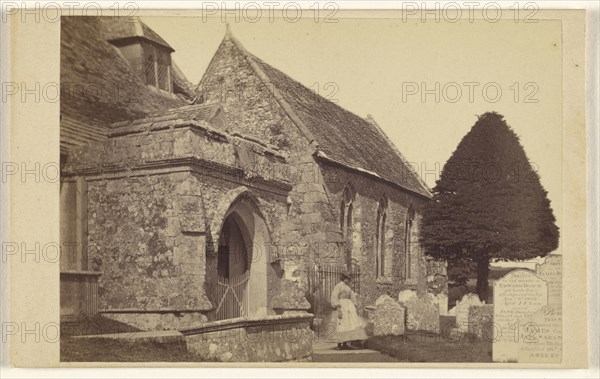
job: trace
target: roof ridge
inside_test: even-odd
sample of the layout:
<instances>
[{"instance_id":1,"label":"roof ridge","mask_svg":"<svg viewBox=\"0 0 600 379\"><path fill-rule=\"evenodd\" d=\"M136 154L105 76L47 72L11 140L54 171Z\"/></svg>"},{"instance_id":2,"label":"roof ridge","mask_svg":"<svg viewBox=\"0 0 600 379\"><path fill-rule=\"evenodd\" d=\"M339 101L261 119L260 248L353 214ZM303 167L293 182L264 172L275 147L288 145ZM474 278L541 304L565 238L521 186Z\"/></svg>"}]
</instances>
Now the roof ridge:
<instances>
[{"instance_id":1,"label":"roof ridge","mask_svg":"<svg viewBox=\"0 0 600 379\"><path fill-rule=\"evenodd\" d=\"M270 67L274 70L276 70L288 79L293 82L301 86L312 93L314 97L319 99L319 101L324 101L332 105L338 109L353 116L358 119L367 121L363 117L357 114L350 110L343 107L335 102L328 99L312 90L304 84L293 78L281 70L278 69L263 60L251 53L247 52L248 55L257 60L262 64Z\"/></svg>"},{"instance_id":2,"label":"roof ridge","mask_svg":"<svg viewBox=\"0 0 600 379\"><path fill-rule=\"evenodd\" d=\"M399 156L401 160L407 167L411 167L409 163L397 146L393 143L389 137L383 130L375 120L371 114L368 114L365 120L376 127L376 128L380 133L388 142ZM420 175L417 175L412 169L411 171L425 191L431 195L432 193L429 187L425 182Z\"/></svg>"},{"instance_id":3,"label":"roof ridge","mask_svg":"<svg viewBox=\"0 0 600 379\"><path fill-rule=\"evenodd\" d=\"M251 53L245 51L250 58L258 60L262 64L266 65L279 72L288 79L308 90L320 101L325 101L331 104L337 109L358 119L363 120L374 126L375 128L392 148L404 164L410 169L411 166L395 144L391 140L389 137L381 128L373 118L371 115L371 121L370 121L349 110L311 90L300 82L294 79L282 71L277 69ZM419 175L410 170L412 175L416 178L418 182L427 194L431 195L431 191L427 185ZM370 172L369 170L361 169L366 172ZM277 91L272 84L272 86L274 91ZM259 70L263 71L259 66Z\"/></svg>"},{"instance_id":4,"label":"roof ridge","mask_svg":"<svg viewBox=\"0 0 600 379\"><path fill-rule=\"evenodd\" d=\"M312 155L316 158L321 157L325 159L376 177L424 197L431 198L431 193L428 187L414 171L407 175L402 173L411 170L407 161L396 146L376 123L371 122L336 103L322 96L288 75L265 62L248 51L229 31L225 34L221 45L227 42L231 43L233 48L247 63L252 71L290 119L315 150ZM331 145L332 141L337 139L338 144L349 151L340 154L350 154L350 158L340 160L339 154ZM368 128L366 133L374 138L360 139L360 127ZM354 139L342 136L348 129L358 133ZM320 128L325 126L334 128L328 138ZM322 107L319 114L308 115L313 107ZM286 92L288 83L293 88L291 99ZM386 146L378 147L375 143L380 143ZM313 120L309 117L315 117L321 120ZM381 148L383 153L376 153ZM302 93L296 94L296 89ZM300 96L296 100L293 96ZM392 164L387 168L386 164Z\"/></svg>"},{"instance_id":5,"label":"roof ridge","mask_svg":"<svg viewBox=\"0 0 600 379\"><path fill-rule=\"evenodd\" d=\"M293 110L291 106L279 92L262 69L254 60L255 59L261 60L248 52L245 48L231 33L229 28L228 28L224 39L228 39L231 40L235 47L241 52L251 68L286 113L299 130L313 147L318 151L318 145L317 140L297 114Z\"/></svg>"}]
</instances>

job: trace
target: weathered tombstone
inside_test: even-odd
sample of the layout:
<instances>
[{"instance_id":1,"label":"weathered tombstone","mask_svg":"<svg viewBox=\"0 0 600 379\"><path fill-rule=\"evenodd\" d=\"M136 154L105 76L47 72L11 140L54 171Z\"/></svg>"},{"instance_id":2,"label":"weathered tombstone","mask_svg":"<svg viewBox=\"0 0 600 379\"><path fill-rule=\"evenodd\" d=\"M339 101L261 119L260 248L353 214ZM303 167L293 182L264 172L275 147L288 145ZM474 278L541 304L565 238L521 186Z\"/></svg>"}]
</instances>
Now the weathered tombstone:
<instances>
[{"instance_id":1,"label":"weathered tombstone","mask_svg":"<svg viewBox=\"0 0 600 379\"><path fill-rule=\"evenodd\" d=\"M523 342L525 331L523 326L534 313L547 304L548 284L529 270L519 269L510 272L494 283L493 289L494 293L494 326L495 330L493 344L493 362L518 362L520 346Z\"/></svg>"},{"instance_id":2,"label":"weathered tombstone","mask_svg":"<svg viewBox=\"0 0 600 379\"><path fill-rule=\"evenodd\" d=\"M415 296L411 297L403 303L406 308L406 326L408 330L415 331L419 330L423 331L427 331L435 333L439 333L439 305L436 301L435 296L427 292L425 295L421 297Z\"/></svg>"},{"instance_id":3,"label":"weathered tombstone","mask_svg":"<svg viewBox=\"0 0 600 379\"><path fill-rule=\"evenodd\" d=\"M375 336L384 335L404 335L405 308L399 303L392 298L386 295L382 295L376 302L376 307L373 318L373 333Z\"/></svg>"},{"instance_id":4,"label":"weathered tombstone","mask_svg":"<svg viewBox=\"0 0 600 379\"><path fill-rule=\"evenodd\" d=\"M440 293L435 296L437 300L439 308L439 311L440 315L447 315L448 313L448 298L447 294L443 293Z\"/></svg>"},{"instance_id":5,"label":"weathered tombstone","mask_svg":"<svg viewBox=\"0 0 600 379\"><path fill-rule=\"evenodd\" d=\"M492 341L494 336L493 317L493 304L484 304L480 306L473 306L469 307L468 315L469 333L477 338L486 340L487 341Z\"/></svg>"},{"instance_id":6,"label":"weathered tombstone","mask_svg":"<svg viewBox=\"0 0 600 379\"><path fill-rule=\"evenodd\" d=\"M546 280L548 283L548 304L562 304L562 256L559 254L551 254L546 257L544 264L536 264L536 275L542 279Z\"/></svg>"},{"instance_id":7,"label":"weathered tombstone","mask_svg":"<svg viewBox=\"0 0 600 379\"><path fill-rule=\"evenodd\" d=\"M402 290L401 292L400 290L398 297L398 301L401 303L405 303L410 299L417 297L417 292L413 290Z\"/></svg>"},{"instance_id":8,"label":"weathered tombstone","mask_svg":"<svg viewBox=\"0 0 600 379\"><path fill-rule=\"evenodd\" d=\"M456 317L456 324L463 332L467 332L469 329L469 308L472 306L480 306L484 304L475 293L469 293L464 295L462 299L458 301L456 305L453 309L453 313Z\"/></svg>"},{"instance_id":9,"label":"weathered tombstone","mask_svg":"<svg viewBox=\"0 0 600 379\"><path fill-rule=\"evenodd\" d=\"M523 341L519 346L519 350L518 359L519 363L560 363L562 360L562 310L560 305L547 305L540 309L527 319L523 327L524 330Z\"/></svg>"}]
</instances>

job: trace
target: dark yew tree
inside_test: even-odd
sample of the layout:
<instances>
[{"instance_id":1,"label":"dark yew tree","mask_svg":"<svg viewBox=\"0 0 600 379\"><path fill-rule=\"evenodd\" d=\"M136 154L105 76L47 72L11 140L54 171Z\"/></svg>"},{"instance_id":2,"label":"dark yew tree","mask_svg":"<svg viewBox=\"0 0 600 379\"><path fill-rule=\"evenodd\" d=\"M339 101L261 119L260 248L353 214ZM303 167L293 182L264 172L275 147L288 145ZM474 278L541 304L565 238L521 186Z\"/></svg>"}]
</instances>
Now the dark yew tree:
<instances>
[{"instance_id":1,"label":"dark yew tree","mask_svg":"<svg viewBox=\"0 0 600 379\"><path fill-rule=\"evenodd\" d=\"M433 191L433 199L424 211L420 235L420 241L426 253L432 257L453 262L468 260L477 264L477 282L476 291L482 301L487 299L489 261L520 261L546 255L557 248L559 233L547 194L541 184L537 173L528 159L518 137L507 124L502 115L492 112L483 114L468 133L462 139L457 148L445 165Z\"/></svg>"}]
</instances>

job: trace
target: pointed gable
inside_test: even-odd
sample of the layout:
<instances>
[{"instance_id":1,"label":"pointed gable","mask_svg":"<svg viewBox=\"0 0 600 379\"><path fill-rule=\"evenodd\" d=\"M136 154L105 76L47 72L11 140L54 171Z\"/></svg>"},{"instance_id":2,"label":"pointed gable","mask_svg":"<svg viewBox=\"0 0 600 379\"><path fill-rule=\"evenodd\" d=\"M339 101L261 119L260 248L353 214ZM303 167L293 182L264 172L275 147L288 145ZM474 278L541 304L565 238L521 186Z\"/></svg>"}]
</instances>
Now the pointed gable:
<instances>
[{"instance_id":1,"label":"pointed gable","mask_svg":"<svg viewBox=\"0 0 600 379\"><path fill-rule=\"evenodd\" d=\"M255 56L247 52L239 42L228 34L221 45L211 64L220 65L214 62L216 56L226 53L234 55L236 60L245 60L246 66L251 68L254 75L260 79L265 87L296 125L300 131L316 148L316 158L324 161L368 174L395 184L405 189L426 197L431 197L428 187L414 172L398 150L391 141L373 120L368 121L346 110L321 96ZM229 68L224 66L212 70L221 71L222 80L226 80ZM205 84L204 77L200 87Z\"/></svg>"}]
</instances>

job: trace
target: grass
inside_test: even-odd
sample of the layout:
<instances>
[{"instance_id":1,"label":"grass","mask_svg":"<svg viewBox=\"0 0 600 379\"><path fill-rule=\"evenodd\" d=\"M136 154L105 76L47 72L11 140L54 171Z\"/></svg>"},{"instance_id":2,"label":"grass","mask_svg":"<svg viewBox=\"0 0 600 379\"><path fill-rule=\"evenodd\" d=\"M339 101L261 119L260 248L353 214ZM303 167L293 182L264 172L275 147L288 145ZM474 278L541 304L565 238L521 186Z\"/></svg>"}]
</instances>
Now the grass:
<instances>
[{"instance_id":1,"label":"grass","mask_svg":"<svg viewBox=\"0 0 600 379\"><path fill-rule=\"evenodd\" d=\"M392 357L403 362L492 362L492 342L478 340L465 336L454 341L436 334L418 332L409 334L402 336L379 336L371 337L367 342L367 347Z\"/></svg>"},{"instance_id":2,"label":"grass","mask_svg":"<svg viewBox=\"0 0 600 379\"><path fill-rule=\"evenodd\" d=\"M114 333L134 333L142 330L126 324L97 315L92 317L83 316L73 321L61 322L60 359L65 362L195 362L202 361L199 357L187 351L185 342L181 341L175 342L162 342L118 339L108 338L76 338L76 336L109 334Z\"/></svg>"},{"instance_id":3,"label":"grass","mask_svg":"<svg viewBox=\"0 0 600 379\"><path fill-rule=\"evenodd\" d=\"M184 342L180 342L160 343L152 341L135 341L121 340L106 338L62 338L60 344L60 360L64 362L196 362L201 361L199 357L187 351Z\"/></svg>"},{"instance_id":4,"label":"grass","mask_svg":"<svg viewBox=\"0 0 600 379\"><path fill-rule=\"evenodd\" d=\"M61 337L66 337L86 335L106 334L113 333L124 333L137 332L141 330L130 325L106 318L100 315L96 315L92 317L82 316L73 321L61 321Z\"/></svg>"}]
</instances>

